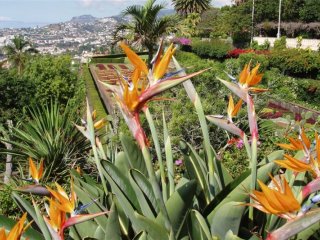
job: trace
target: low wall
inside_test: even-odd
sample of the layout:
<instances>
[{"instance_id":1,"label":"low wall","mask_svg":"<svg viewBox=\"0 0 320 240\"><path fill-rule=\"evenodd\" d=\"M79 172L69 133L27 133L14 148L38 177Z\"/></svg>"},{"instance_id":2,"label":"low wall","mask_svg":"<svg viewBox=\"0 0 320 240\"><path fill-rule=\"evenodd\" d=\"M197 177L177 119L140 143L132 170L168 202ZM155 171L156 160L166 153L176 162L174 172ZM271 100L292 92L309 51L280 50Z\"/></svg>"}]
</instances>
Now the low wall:
<instances>
[{"instance_id":1,"label":"low wall","mask_svg":"<svg viewBox=\"0 0 320 240\"><path fill-rule=\"evenodd\" d=\"M320 43L320 39L303 39L302 42L301 48L305 49L309 48L315 51L316 51L319 49ZM271 37L254 37L254 40L258 42L259 44L260 45L264 43L267 39L270 42L272 47L273 47L274 43L277 38ZM296 48L297 46L297 39L295 38L287 38L286 40L288 49L289 48Z\"/></svg>"}]
</instances>

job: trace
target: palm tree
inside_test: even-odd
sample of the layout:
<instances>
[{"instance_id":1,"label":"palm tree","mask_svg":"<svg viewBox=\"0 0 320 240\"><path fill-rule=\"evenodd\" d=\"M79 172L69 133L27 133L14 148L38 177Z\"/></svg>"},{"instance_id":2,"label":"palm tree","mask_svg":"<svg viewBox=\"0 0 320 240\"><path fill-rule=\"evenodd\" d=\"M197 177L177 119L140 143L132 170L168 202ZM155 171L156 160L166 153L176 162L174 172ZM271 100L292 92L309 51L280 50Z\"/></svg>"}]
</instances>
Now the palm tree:
<instances>
[{"instance_id":1,"label":"palm tree","mask_svg":"<svg viewBox=\"0 0 320 240\"><path fill-rule=\"evenodd\" d=\"M155 4L155 0L147 0L144 6L136 5L130 6L126 8L123 12L123 16L130 16L132 19L131 23L123 24L119 25L115 33L115 37L117 41L122 38L118 36L120 32L125 31L135 45L145 46L149 51L148 58L149 65L153 56L156 45L160 37L167 33L169 28L173 27L177 21L177 17L171 16L158 17L160 10L164 9L165 6L162 4Z\"/></svg>"},{"instance_id":2,"label":"palm tree","mask_svg":"<svg viewBox=\"0 0 320 240\"><path fill-rule=\"evenodd\" d=\"M180 14L184 16L185 16L191 13L197 13L201 14L202 13L210 8L210 4L211 0L172 0L175 10Z\"/></svg>"},{"instance_id":3,"label":"palm tree","mask_svg":"<svg viewBox=\"0 0 320 240\"><path fill-rule=\"evenodd\" d=\"M38 51L33 47L29 41L25 40L23 36L14 36L11 43L3 47L3 50L8 59L8 60L12 65L13 66L18 68L18 74L20 75L22 71L26 61L27 54L30 53L37 53Z\"/></svg>"}]
</instances>

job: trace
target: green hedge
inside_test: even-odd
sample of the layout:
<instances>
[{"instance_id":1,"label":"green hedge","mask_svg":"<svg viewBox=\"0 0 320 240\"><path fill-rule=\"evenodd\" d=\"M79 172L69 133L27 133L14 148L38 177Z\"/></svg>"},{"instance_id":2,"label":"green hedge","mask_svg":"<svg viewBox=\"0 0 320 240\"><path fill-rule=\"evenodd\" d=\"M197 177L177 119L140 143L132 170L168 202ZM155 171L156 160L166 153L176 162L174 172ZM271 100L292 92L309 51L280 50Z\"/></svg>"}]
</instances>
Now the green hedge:
<instances>
[{"instance_id":1,"label":"green hedge","mask_svg":"<svg viewBox=\"0 0 320 240\"><path fill-rule=\"evenodd\" d=\"M269 58L270 66L279 69L285 74L294 77L320 79L320 57L319 53L307 50L299 49L285 49L281 50L273 50Z\"/></svg>"},{"instance_id":2,"label":"green hedge","mask_svg":"<svg viewBox=\"0 0 320 240\"><path fill-rule=\"evenodd\" d=\"M217 39L213 39L211 40L207 40L203 41L199 40L193 40L192 43L192 52L193 52L199 56L205 58L211 58L221 60L225 59L229 51L233 48L231 44L225 41Z\"/></svg>"}]
</instances>

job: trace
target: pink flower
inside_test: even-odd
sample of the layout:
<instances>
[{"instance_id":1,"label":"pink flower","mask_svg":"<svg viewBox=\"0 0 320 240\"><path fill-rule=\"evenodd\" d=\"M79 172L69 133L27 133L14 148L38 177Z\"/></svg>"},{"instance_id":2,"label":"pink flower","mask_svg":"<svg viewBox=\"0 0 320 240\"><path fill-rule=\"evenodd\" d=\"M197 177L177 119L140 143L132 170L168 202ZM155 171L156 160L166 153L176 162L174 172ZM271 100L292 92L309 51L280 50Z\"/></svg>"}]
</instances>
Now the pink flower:
<instances>
[{"instance_id":1,"label":"pink flower","mask_svg":"<svg viewBox=\"0 0 320 240\"><path fill-rule=\"evenodd\" d=\"M183 160L181 159L179 159L175 161L175 165L179 166L183 164Z\"/></svg>"}]
</instances>

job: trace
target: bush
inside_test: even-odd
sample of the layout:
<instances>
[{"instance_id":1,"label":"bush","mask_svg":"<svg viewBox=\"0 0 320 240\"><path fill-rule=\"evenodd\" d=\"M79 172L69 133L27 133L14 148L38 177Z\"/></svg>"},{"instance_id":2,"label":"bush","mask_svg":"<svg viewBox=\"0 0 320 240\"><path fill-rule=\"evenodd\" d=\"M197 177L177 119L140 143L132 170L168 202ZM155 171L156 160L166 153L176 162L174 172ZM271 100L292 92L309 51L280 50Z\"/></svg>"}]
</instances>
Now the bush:
<instances>
[{"instance_id":1,"label":"bush","mask_svg":"<svg viewBox=\"0 0 320 240\"><path fill-rule=\"evenodd\" d=\"M284 36L279 39L275 40L274 45L274 49L279 50L286 49L286 37Z\"/></svg>"},{"instance_id":2,"label":"bush","mask_svg":"<svg viewBox=\"0 0 320 240\"><path fill-rule=\"evenodd\" d=\"M318 110L320 105L320 81L316 80L308 79L298 79L291 77L285 76L281 73L279 69L273 68L270 70L265 72L264 77L264 82L266 86L265 87L270 89L270 93L274 97L278 99L283 99L284 101L288 101L301 104L307 107Z\"/></svg>"},{"instance_id":3,"label":"bush","mask_svg":"<svg viewBox=\"0 0 320 240\"><path fill-rule=\"evenodd\" d=\"M264 72L268 69L269 65L269 62L268 57L265 56L265 55L253 53L245 53L247 54L242 54L239 56L239 60L240 68L242 69L245 65L251 61L251 66L256 66L254 65L260 64L259 72Z\"/></svg>"},{"instance_id":4,"label":"bush","mask_svg":"<svg viewBox=\"0 0 320 240\"><path fill-rule=\"evenodd\" d=\"M273 67L278 68L285 74L291 76L303 78L311 78L315 79L320 76L320 58L318 53L306 50L300 49L283 49L285 50L272 51L272 53L270 56L270 66Z\"/></svg>"},{"instance_id":5,"label":"bush","mask_svg":"<svg viewBox=\"0 0 320 240\"><path fill-rule=\"evenodd\" d=\"M250 46L250 33L248 32L236 32L235 34L234 32L233 39L233 43L235 47L240 48L246 48Z\"/></svg>"},{"instance_id":6,"label":"bush","mask_svg":"<svg viewBox=\"0 0 320 240\"><path fill-rule=\"evenodd\" d=\"M34 96L36 92L35 89L35 85L32 81L18 76L14 73L9 71L5 71L3 70L0 74L0 123L5 123L8 119L12 120L16 122L23 117L25 108L31 106L35 101Z\"/></svg>"},{"instance_id":7,"label":"bush","mask_svg":"<svg viewBox=\"0 0 320 240\"><path fill-rule=\"evenodd\" d=\"M71 63L72 58L68 55L55 56L47 55L39 55L28 62L23 73L23 78L33 82L35 86L35 93L33 97L37 103L45 104L53 99L62 106L66 106L67 102L76 108L80 108L85 96L85 88L83 79L78 79L77 72L72 70Z\"/></svg>"},{"instance_id":8,"label":"bush","mask_svg":"<svg viewBox=\"0 0 320 240\"><path fill-rule=\"evenodd\" d=\"M229 51L227 56L230 58L238 58L241 54L252 53L263 55L266 55L270 53L268 50L261 50L247 49L243 49L238 48L234 49L230 51Z\"/></svg>"},{"instance_id":9,"label":"bush","mask_svg":"<svg viewBox=\"0 0 320 240\"><path fill-rule=\"evenodd\" d=\"M198 41L193 41L192 46L192 52L193 52L199 56L205 58L211 58L215 59L222 60L226 58L228 53L232 48L232 45L228 42L216 39L212 39L214 40L207 41L203 41L197 40Z\"/></svg>"}]
</instances>

